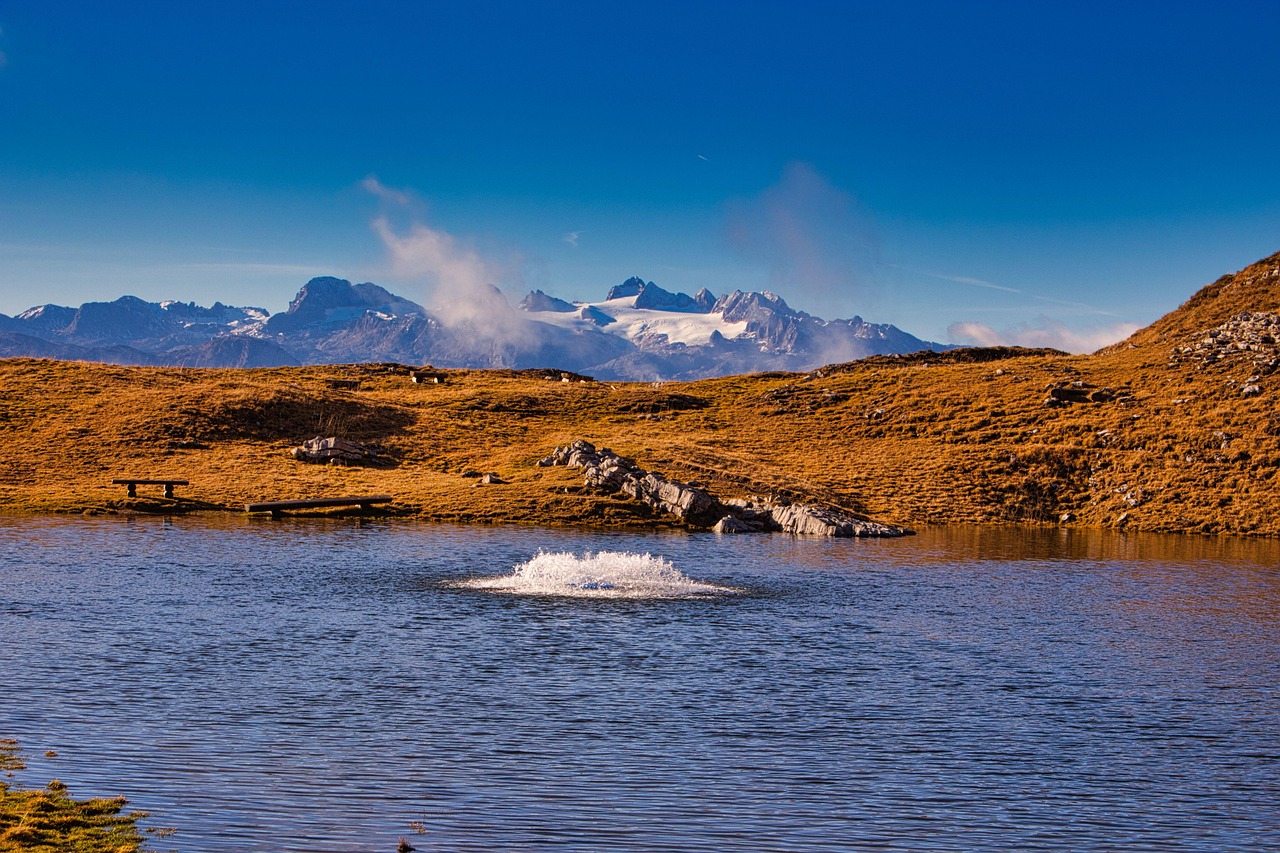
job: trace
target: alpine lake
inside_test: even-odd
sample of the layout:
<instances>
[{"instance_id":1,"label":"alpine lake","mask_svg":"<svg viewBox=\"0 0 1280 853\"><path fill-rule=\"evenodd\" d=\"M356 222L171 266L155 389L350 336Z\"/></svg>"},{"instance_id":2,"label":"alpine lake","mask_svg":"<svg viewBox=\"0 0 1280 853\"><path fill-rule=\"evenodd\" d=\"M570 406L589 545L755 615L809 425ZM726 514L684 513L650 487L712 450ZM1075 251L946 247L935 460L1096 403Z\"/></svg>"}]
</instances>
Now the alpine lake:
<instances>
[{"instance_id":1,"label":"alpine lake","mask_svg":"<svg viewBox=\"0 0 1280 853\"><path fill-rule=\"evenodd\" d=\"M57 777L78 797L124 795L152 827L174 827L152 850L394 852L402 838L419 851L1280 851L1280 542L1021 527L937 527L894 540L822 540L783 536L449 525L356 519L0 518L0 737L18 738L28 765L16 782L36 788Z\"/></svg>"}]
</instances>

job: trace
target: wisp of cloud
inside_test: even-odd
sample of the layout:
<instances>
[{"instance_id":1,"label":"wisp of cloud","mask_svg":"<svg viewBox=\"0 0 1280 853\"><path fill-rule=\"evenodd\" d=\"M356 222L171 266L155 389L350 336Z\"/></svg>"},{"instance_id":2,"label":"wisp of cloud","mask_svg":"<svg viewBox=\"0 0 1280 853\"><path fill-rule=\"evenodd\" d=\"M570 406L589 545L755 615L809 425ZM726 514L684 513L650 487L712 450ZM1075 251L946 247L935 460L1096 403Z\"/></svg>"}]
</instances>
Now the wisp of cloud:
<instances>
[{"instance_id":1,"label":"wisp of cloud","mask_svg":"<svg viewBox=\"0 0 1280 853\"><path fill-rule=\"evenodd\" d=\"M1091 353L1122 340L1138 330L1137 324L1123 322L1091 326L1084 329L1072 329L1061 322L1042 315L1032 323L1022 323L1000 332L985 324L970 321L952 323L948 328L948 339L956 343L977 346L1018 346L1036 348L1050 348L1078 354Z\"/></svg>"},{"instance_id":2,"label":"wisp of cloud","mask_svg":"<svg viewBox=\"0 0 1280 853\"><path fill-rule=\"evenodd\" d=\"M837 188L807 164L793 163L785 169L780 180L755 198L731 203L727 212L729 243L744 255L768 267L770 287L801 304L851 305L870 296L870 273L879 262L878 245L869 222L858 212L853 197Z\"/></svg>"},{"instance_id":3,"label":"wisp of cloud","mask_svg":"<svg viewBox=\"0 0 1280 853\"><path fill-rule=\"evenodd\" d=\"M371 174L365 177L361 182L361 188L373 195L383 202L395 205L406 206L412 203L414 199L413 195L406 191L394 189L383 184L376 176Z\"/></svg>"},{"instance_id":4,"label":"wisp of cloud","mask_svg":"<svg viewBox=\"0 0 1280 853\"><path fill-rule=\"evenodd\" d=\"M530 320L512 306L494 282L503 280L507 270L483 257L476 250L445 231L414 220L405 230L398 230L385 213L373 219L372 227L388 250L393 273L423 286L427 297L424 304L433 310L440 321L450 328L462 328L479 340L503 346L521 346L535 342L536 333ZM364 188L385 203L398 206L408 206L416 200L411 193L386 187L373 175L361 182Z\"/></svg>"}]
</instances>

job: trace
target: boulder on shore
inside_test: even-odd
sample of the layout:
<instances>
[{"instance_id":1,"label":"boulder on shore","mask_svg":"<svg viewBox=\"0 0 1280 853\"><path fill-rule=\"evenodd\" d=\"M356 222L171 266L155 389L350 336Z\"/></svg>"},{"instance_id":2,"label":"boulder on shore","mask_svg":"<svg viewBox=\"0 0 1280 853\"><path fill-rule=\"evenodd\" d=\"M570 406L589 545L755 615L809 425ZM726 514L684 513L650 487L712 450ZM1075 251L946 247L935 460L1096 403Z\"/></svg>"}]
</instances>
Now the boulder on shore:
<instances>
[{"instance_id":1,"label":"boulder on shore","mask_svg":"<svg viewBox=\"0 0 1280 853\"><path fill-rule=\"evenodd\" d=\"M536 464L545 467L556 465L583 468L585 485L613 492L619 491L645 503L655 510L673 515L698 526L712 526L724 513L718 500L705 490L640 469L632 460L623 457L606 448L598 450L589 442L577 440L565 447L557 448L552 455Z\"/></svg>"},{"instance_id":2,"label":"boulder on shore","mask_svg":"<svg viewBox=\"0 0 1280 853\"><path fill-rule=\"evenodd\" d=\"M732 515L726 515L718 521L712 531L719 534L731 534L764 532L765 528Z\"/></svg>"},{"instance_id":3,"label":"boulder on shore","mask_svg":"<svg viewBox=\"0 0 1280 853\"><path fill-rule=\"evenodd\" d=\"M782 505L766 503L763 508L780 531L794 534L850 538L903 536L904 529L873 521L860 519L826 508L791 503Z\"/></svg>"},{"instance_id":4,"label":"boulder on shore","mask_svg":"<svg viewBox=\"0 0 1280 853\"><path fill-rule=\"evenodd\" d=\"M604 448L598 449L589 442L579 439L564 447L557 447L554 452L536 463L540 467L564 466L584 469L584 485L612 492L622 492L658 511L672 515L695 526L712 528L717 533L777 532L834 537L893 537L913 533L908 529L857 518L833 509L779 501L756 502L740 499L722 501L705 489L643 470L633 461Z\"/></svg>"}]
</instances>

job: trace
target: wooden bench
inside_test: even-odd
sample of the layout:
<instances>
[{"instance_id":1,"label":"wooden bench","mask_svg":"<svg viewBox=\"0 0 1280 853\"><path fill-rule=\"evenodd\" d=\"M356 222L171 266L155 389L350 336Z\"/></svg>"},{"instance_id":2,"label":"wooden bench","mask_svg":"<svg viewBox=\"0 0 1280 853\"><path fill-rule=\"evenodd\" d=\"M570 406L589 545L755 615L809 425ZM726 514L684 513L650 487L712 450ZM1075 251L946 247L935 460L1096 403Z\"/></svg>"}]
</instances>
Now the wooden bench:
<instances>
[{"instance_id":1,"label":"wooden bench","mask_svg":"<svg viewBox=\"0 0 1280 853\"><path fill-rule=\"evenodd\" d=\"M359 390L361 385L360 380L350 379L342 379L332 378L327 380L328 386L334 389L355 390Z\"/></svg>"},{"instance_id":2,"label":"wooden bench","mask_svg":"<svg viewBox=\"0 0 1280 853\"><path fill-rule=\"evenodd\" d=\"M411 373L411 381L418 384L445 384L447 378L447 374L441 372L423 371L415 371Z\"/></svg>"},{"instance_id":3,"label":"wooden bench","mask_svg":"<svg viewBox=\"0 0 1280 853\"><path fill-rule=\"evenodd\" d=\"M289 510L351 506L357 506L364 510L374 504L391 502L393 498L389 495L375 495L371 496L360 496L272 501L245 504L246 513L270 512L274 516Z\"/></svg>"},{"instance_id":4,"label":"wooden bench","mask_svg":"<svg viewBox=\"0 0 1280 853\"><path fill-rule=\"evenodd\" d=\"M151 479L129 478L117 478L112 480L112 485L127 485L127 496L131 498L137 497L136 486L141 485L163 485L165 498L174 498L174 487L179 485L184 486L189 485L189 481L185 479Z\"/></svg>"}]
</instances>

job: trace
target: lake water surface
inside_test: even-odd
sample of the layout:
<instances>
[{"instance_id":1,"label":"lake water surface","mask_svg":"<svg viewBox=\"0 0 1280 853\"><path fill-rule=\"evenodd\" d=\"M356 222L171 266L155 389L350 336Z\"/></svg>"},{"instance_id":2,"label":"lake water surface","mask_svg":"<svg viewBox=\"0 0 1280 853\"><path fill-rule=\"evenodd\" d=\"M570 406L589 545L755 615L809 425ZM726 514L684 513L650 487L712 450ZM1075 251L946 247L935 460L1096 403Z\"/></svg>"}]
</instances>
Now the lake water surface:
<instances>
[{"instance_id":1,"label":"lake water surface","mask_svg":"<svg viewBox=\"0 0 1280 853\"><path fill-rule=\"evenodd\" d=\"M153 848L192 851L393 851L402 836L420 851L1280 850L1280 543L1021 529L938 528L887 542L423 525L402 522L0 518L0 735L20 739L30 765L17 782L36 787L57 776L78 796L121 794L152 815L145 825L178 828ZM512 575L541 551L573 555L542 559Z\"/></svg>"}]
</instances>

